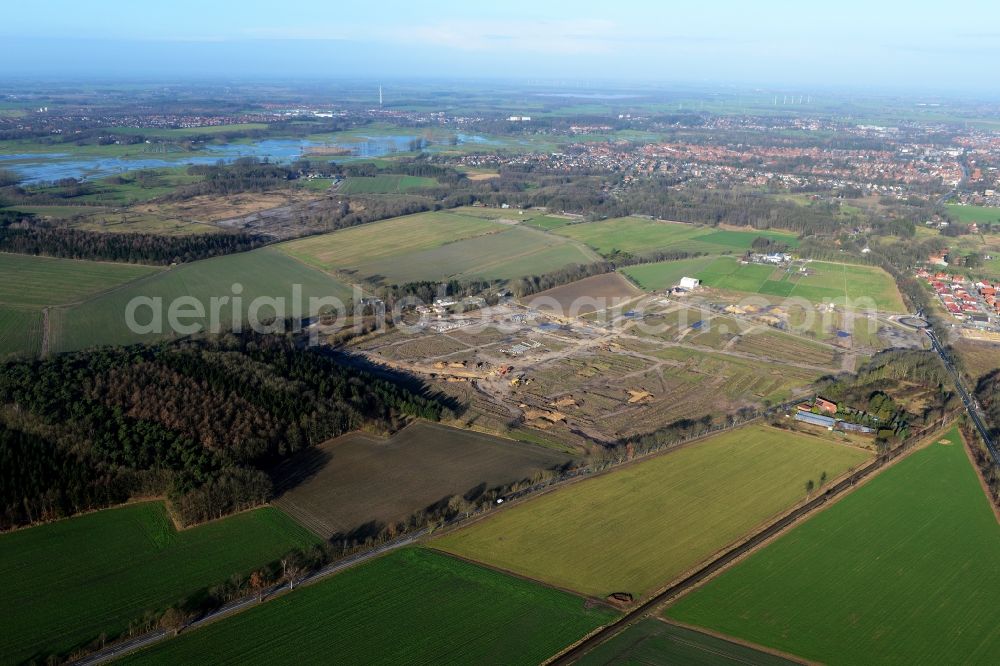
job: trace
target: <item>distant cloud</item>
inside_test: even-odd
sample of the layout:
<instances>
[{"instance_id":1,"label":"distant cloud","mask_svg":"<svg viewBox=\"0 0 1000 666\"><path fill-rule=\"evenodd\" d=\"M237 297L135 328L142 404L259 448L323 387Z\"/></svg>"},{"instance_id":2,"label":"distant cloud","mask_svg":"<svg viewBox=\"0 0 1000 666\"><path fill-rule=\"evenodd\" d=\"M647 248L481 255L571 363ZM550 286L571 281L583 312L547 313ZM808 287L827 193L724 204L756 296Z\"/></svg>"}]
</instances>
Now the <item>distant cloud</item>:
<instances>
[{"instance_id":1,"label":"distant cloud","mask_svg":"<svg viewBox=\"0 0 1000 666\"><path fill-rule=\"evenodd\" d=\"M471 52L509 52L569 55L609 53L629 37L613 21L580 19L576 20L512 21L446 21L409 25L394 24L334 25L291 27L259 28L244 32L245 37L254 39L335 40L402 45L425 46Z\"/></svg>"}]
</instances>

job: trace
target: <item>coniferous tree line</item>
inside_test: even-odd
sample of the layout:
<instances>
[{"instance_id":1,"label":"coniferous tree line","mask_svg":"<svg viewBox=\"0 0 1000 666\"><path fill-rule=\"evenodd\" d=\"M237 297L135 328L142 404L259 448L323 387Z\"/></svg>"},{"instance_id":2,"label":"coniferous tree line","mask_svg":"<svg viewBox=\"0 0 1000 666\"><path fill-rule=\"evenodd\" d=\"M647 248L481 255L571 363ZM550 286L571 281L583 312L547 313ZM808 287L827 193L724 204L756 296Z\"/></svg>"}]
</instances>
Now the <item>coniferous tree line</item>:
<instances>
[{"instance_id":1,"label":"coniferous tree line","mask_svg":"<svg viewBox=\"0 0 1000 666\"><path fill-rule=\"evenodd\" d=\"M251 250L267 243L265 236L242 232L172 236L149 233L103 233L48 224L35 218L32 214L8 213L0 217L0 251L32 255L41 255L65 258L113 261L162 265L191 261Z\"/></svg>"},{"instance_id":2,"label":"coniferous tree line","mask_svg":"<svg viewBox=\"0 0 1000 666\"><path fill-rule=\"evenodd\" d=\"M317 352L298 348L291 338L246 332L147 346L104 348L30 361L9 361L0 365L0 403L6 407L0 420L0 473L7 482L0 489L0 530L110 505L138 496L166 495L183 523L196 523L268 501L272 488L267 469L297 451L357 428L393 430L411 416L438 420L443 408L440 403L397 384L347 366Z\"/></svg>"}]
</instances>

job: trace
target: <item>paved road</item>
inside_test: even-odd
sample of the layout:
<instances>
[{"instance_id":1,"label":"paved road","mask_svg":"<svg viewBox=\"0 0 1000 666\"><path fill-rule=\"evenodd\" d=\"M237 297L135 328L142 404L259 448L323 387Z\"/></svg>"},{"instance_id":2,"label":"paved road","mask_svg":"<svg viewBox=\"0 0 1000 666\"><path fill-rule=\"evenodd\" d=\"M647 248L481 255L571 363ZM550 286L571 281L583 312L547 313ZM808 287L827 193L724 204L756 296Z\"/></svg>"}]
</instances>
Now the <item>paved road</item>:
<instances>
[{"instance_id":1,"label":"paved road","mask_svg":"<svg viewBox=\"0 0 1000 666\"><path fill-rule=\"evenodd\" d=\"M948 355L931 329L926 329L927 334L931 341L933 347L952 376L958 392L970 417L983 439L996 465L1000 465L1000 450L997 445L992 439L977 401L966 391L959 374Z\"/></svg>"},{"instance_id":2,"label":"paved road","mask_svg":"<svg viewBox=\"0 0 1000 666\"><path fill-rule=\"evenodd\" d=\"M426 533L427 529L422 529L397 540L382 545L374 549L344 558L306 576L296 583L297 586L313 583L359 563L385 553L411 544ZM150 646L171 636L171 631L156 629L123 642L117 643L73 663L82 666L87 666L106 663L125 654ZM206 615L190 623L183 631L188 631L219 619L246 609L259 603L255 595L233 601ZM287 584L283 583L264 590L263 598L267 599L288 589Z\"/></svg>"}]
</instances>

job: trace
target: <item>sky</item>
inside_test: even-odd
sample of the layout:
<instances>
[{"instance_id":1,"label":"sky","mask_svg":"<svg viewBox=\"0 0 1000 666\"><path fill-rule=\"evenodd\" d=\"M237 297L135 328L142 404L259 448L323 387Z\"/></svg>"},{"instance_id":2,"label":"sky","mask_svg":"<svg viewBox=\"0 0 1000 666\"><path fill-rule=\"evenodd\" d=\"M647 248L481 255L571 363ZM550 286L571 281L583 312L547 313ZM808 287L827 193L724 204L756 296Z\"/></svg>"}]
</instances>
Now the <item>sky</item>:
<instances>
[{"instance_id":1,"label":"sky","mask_svg":"<svg viewBox=\"0 0 1000 666\"><path fill-rule=\"evenodd\" d=\"M975 90L991 86L1000 70L1000 2L841 0L837 2L692 0L682 2L503 0L487 3L472 1L242 0L37 0L7 3L0 12L1 78L9 78L161 77L310 78L431 78L722 83L755 85L844 86L920 91Z\"/></svg>"}]
</instances>

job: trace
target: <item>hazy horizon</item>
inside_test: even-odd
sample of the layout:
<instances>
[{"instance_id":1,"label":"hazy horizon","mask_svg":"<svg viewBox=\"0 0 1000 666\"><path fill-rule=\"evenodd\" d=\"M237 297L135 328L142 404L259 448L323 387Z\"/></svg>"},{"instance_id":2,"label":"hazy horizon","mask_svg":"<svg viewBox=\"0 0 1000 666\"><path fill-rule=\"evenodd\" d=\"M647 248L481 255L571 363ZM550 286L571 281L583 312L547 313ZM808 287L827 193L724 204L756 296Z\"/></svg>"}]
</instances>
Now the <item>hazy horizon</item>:
<instances>
[{"instance_id":1,"label":"hazy horizon","mask_svg":"<svg viewBox=\"0 0 1000 666\"><path fill-rule=\"evenodd\" d=\"M1000 64L1000 41L990 27L1000 21L1000 7L983 2L964 3L957 11L943 12L940 5L894 2L877 5L850 0L829 9L782 1L749 7L733 2L677 7L641 2L623 3L612 8L595 2L553 3L506 2L501 6L480 7L454 2L412 5L395 2L341 7L305 0L288 11L276 11L273 4L252 0L232 6L181 0L166 6L142 6L117 0L83 4L59 2L7 7L1 35L8 49L0 68L0 78L94 78L354 79L563 80L573 83L683 83L868 89L929 95L979 91Z\"/></svg>"}]
</instances>

